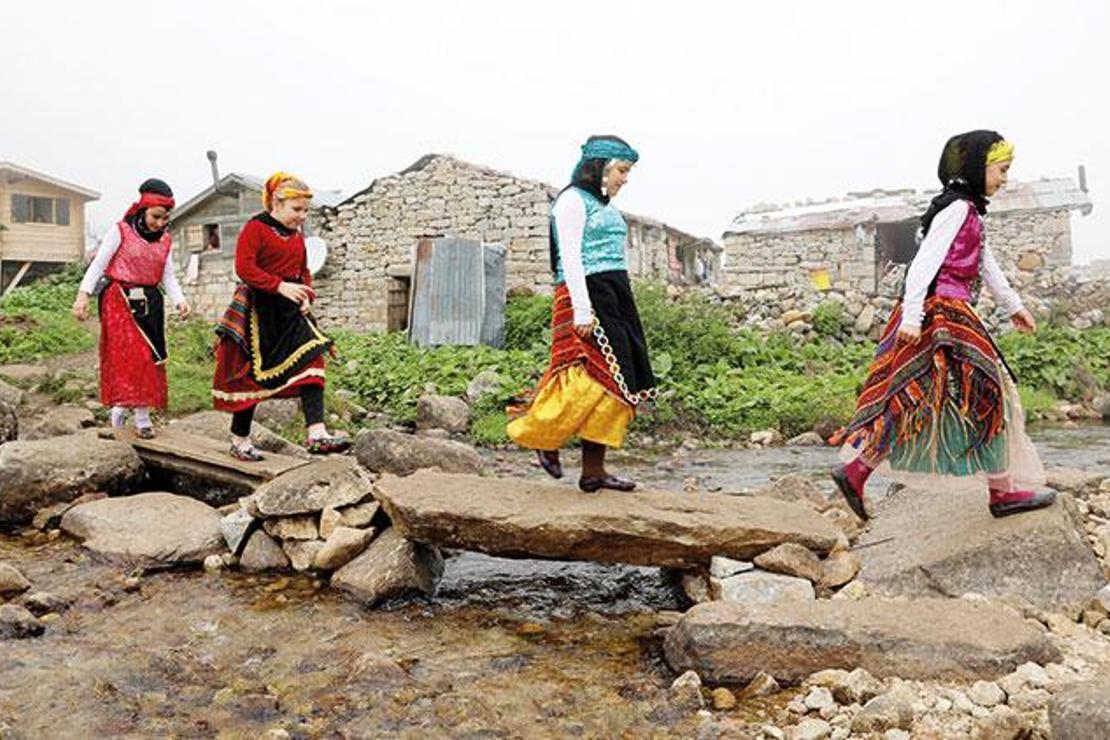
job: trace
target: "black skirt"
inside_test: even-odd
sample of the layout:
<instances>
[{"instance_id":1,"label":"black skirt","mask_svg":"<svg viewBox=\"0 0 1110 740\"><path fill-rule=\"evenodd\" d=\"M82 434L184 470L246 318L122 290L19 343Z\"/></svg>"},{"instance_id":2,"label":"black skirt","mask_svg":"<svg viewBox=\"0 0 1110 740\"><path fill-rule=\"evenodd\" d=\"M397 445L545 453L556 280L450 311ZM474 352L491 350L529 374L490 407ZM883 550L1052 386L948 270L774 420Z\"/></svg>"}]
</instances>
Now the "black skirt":
<instances>
[{"instance_id":1,"label":"black skirt","mask_svg":"<svg viewBox=\"0 0 1110 740\"><path fill-rule=\"evenodd\" d=\"M596 316L608 340L630 393L638 393L655 387L656 383L650 363L647 344L636 306L628 273L624 270L614 270L587 275L586 280L589 297Z\"/></svg>"},{"instance_id":2,"label":"black skirt","mask_svg":"<svg viewBox=\"0 0 1110 740\"><path fill-rule=\"evenodd\" d=\"M257 383L266 388L281 387L289 378L325 352L332 341L320 331L311 317L301 312L299 305L278 294L261 291L252 291L250 338L251 344L251 373Z\"/></svg>"}]
</instances>

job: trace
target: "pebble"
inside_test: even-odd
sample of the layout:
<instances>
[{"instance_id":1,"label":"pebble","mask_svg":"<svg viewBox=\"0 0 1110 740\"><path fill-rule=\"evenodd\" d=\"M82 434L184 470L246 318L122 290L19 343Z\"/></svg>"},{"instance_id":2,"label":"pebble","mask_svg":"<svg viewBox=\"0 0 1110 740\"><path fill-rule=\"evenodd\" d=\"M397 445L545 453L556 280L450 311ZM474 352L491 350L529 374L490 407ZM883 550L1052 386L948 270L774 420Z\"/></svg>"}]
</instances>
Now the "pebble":
<instances>
[{"instance_id":1,"label":"pebble","mask_svg":"<svg viewBox=\"0 0 1110 740\"><path fill-rule=\"evenodd\" d=\"M725 687L717 687L711 693L711 698L714 709L721 710L727 710L732 709L737 705L737 701L736 697L732 691Z\"/></svg>"}]
</instances>

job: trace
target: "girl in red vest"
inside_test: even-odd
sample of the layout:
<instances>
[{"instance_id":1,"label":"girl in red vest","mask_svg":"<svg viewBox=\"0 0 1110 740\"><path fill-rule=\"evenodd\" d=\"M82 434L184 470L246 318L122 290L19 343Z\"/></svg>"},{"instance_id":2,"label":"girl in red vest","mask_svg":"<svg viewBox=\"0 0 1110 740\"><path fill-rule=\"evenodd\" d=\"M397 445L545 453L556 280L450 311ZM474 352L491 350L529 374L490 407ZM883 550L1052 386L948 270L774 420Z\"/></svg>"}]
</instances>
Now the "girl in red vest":
<instances>
[{"instance_id":1,"label":"girl in red vest","mask_svg":"<svg viewBox=\"0 0 1110 740\"><path fill-rule=\"evenodd\" d=\"M97 294L101 330L99 344L101 402L110 409L112 427L123 427L127 408L133 409L136 432L140 438L153 438L154 431L150 415L150 408L166 409L167 399L165 320L161 285L183 319L191 310L175 277L171 255L171 238L166 229L174 203L172 190L165 182L151 178L139 187L140 199L131 205L123 219L106 234L81 283L73 308L74 316L81 321L87 320L89 296Z\"/></svg>"},{"instance_id":2,"label":"girl in red vest","mask_svg":"<svg viewBox=\"0 0 1110 740\"><path fill-rule=\"evenodd\" d=\"M266 181L263 194L264 211L251 219L243 228L237 241L235 269L241 281L219 325L213 393L215 408L232 412L230 455L240 460L255 461L263 457L250 440L250 429L256 404L268 398L300 396L307 429L306 449L312 453L344 452L350 445L347 436L330 434L324 423L325 354L333 342L319 330L309 310L316 297L307 263L303 229L313 194L300 179L280 171Z\"/></svg>"}]
</instances>

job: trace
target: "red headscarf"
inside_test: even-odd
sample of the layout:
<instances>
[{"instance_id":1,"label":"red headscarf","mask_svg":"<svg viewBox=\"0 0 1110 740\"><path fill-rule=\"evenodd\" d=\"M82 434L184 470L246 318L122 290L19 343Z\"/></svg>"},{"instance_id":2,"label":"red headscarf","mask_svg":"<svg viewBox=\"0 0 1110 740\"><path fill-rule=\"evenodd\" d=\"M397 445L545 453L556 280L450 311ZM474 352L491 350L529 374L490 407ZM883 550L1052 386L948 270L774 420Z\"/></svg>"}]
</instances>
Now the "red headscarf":
<instances>
[{"instance_id":1,"label":"red headscarf","mask_svg":"<svg viewBox=\"0 0 1110 740\"><path fill-rule=\"evenodd\" d=\"M171 211L175 204L172 190L165 182L156 178L150 178L142 183L139 188L140 198L137 202L131 204L124 216L124 220L129 221L141 210L153 207L163 207Z\"/></svg>"}]
</instances>

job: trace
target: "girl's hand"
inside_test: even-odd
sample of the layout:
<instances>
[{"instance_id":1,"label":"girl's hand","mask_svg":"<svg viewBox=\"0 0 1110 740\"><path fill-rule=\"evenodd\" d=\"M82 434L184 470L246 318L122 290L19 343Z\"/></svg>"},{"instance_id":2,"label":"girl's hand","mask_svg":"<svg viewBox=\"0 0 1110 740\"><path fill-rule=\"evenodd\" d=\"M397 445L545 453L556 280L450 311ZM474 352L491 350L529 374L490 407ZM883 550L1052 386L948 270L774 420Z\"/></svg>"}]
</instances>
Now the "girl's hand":
<instances>
[{"instance_id":1,"label":"girl's hand","mask_svg":"<svg viewBox=\"0 0 1110 740\"><path fill-rule=\"evenodd\" d=\"M191 314L192 310L190 305L186 299L180 303L176 307L178 315L180 319L185 319Z\"/></svg>"},{"instance_id":2,"label":"girl's hand","mask_svg":"<svg viewBox=\"0 0 1110 740\"><path fill-rule=\"evenodd\" d=\"M1029 334L1033 334L1036 330L1036 323L1034 318L1028 310L1024 308L1013 314L1010 318L1011 322L1018 331Z\"/></svg>"},{"instance_id":3,"label":"girl's hand","mask_svg":"<svg viewBox=\"0 0 1110 740\"><path fill-rule=\"evenodd\" d=\"M587 324L577 324L574 326L574 330L578 336L585 339L591 335L593 331L593 323Z\"/></svg>"},{"instance_id":4,"label":"girl's hand","mask_svg":"<svg viewBox=\"0 0 1110 740\"><path fill-rule=\"evenodd\" d=\"M307 299L301 303L300 307L300 311L302 315L307 315L311 309L311 302Z\"/></svg>"},{"instance_id":5,"label":"girl's hand","mask_svg":"<svg viewBox=\"0 0 1110 740\"><path fill-rule=\"evenodd\" d=\"M896 338L896 342L912 343L917 341L921 334L921 328L917 327L902 325L899 329Z\"/></svg>"},{"instance_id":6,"label":"girl's hand","mask_svg":"<svg viewBox=\"0 0 1110 740\"><path fill-rule=\"evenodd\" d=\"M301 306L311 300L312 293L311 289L304 285L282 281L277 288L277 293L291 301Z\"/></svg>"},{"instance_id":7,"label":"girl's hand","mask_svg":"<svg viewBox=\"0 0 1110 740\"><path fill-rule=\"evenodd\" d=\"M77 320L82 322L88 319L88 309L89 295L84 292L78 292L77 296L72 307L72 313Z\"/></svg>"}]
</instances>

